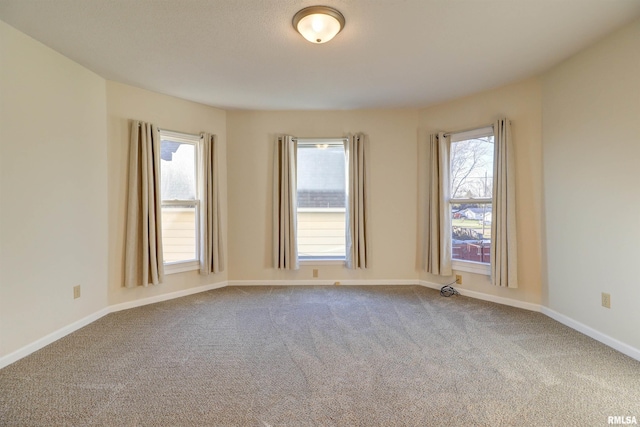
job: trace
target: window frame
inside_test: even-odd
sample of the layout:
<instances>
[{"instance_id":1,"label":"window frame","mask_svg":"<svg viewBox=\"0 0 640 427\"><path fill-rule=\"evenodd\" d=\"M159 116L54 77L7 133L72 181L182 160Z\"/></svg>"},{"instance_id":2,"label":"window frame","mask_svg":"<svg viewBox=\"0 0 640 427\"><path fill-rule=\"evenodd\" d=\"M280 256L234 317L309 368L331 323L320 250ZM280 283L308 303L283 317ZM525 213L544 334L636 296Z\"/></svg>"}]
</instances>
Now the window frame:
<instances>
[{"instance_id":1,"label":"window frame","mask_svg":"<svg viewBox=\"0 0 640 427\"><path fill-rule=\"evenodd\" d=\"M200 267L200 253L201 207L201 158L201 148L202 138L198 135L160 129L160 144L164 141L176 142L182 144L194 145L195 194L196 198L192 200L167 200L161 199L161 216L162 210L165 206L192 206L195 210L195 252L196 258L188 260L176 261L168 262L163 259L164 272L168 275L178 273L198 270ZM163 248L163 257L164 259L164 246ZM160 183L162 190L162 180Z\"/></svg>"},{"instance_id":2,"label":"window frame","mask_svg":"<svg viewBox=\"0 0 640 427\"><path fill-rule=\"evenodd\" d=\"M326 145L327 147L341 147L345 149L345 137L329 137L327 138L296 138L296 159L298 155L297 149L301 146L311 146ZM301 257L298 252L298 262L302 265L346 265L346 235L344 244L345 254L343 258L335 257L329 257L313 256ZM346 221L347 205L343 208L326 208L333 212L339 212L344 211L345 215L345 231L346 229ZM348 167L345 155L345 194L348 190ZM296 222L298 213L302 210L310 209L312 208L296 208ZM296 245L298 245L298 229L296 229ZM296 175L296 187L297 187L298 180ZM296 174L299 171L296 164ZM296 188L296 193L299 190Z\"/></svg>"},{"instance_id":3,"label":"window frame","mask_svg":"<svg viewBox=\"0 0 640 427\"><path fill-rule=\"evenodd\" d=\"M487 263L455 259L453 257L453 246L452 237L453 225L452 223L448 235L450 240L451 254L451 265L453 270L461 271L490 276L491 272L491 260ZM493 125L466 131L449 133L449 146L450 150L453 143L484 137L493 136L495 145L495 135ZM454 198L449 194L452 189L448 189L446 193L450 195L447 200L447 212L451 217L452 205L464 203L483 204L493 204L493 197L489 198ZM493 152L492 166L495 166L495 148ZM451 172L449 168L449 185L451 185ZM492 218L493 216L493 205L492 207ZM492 176L492 182L495 177Z\"/></svg>"}]
</instances>

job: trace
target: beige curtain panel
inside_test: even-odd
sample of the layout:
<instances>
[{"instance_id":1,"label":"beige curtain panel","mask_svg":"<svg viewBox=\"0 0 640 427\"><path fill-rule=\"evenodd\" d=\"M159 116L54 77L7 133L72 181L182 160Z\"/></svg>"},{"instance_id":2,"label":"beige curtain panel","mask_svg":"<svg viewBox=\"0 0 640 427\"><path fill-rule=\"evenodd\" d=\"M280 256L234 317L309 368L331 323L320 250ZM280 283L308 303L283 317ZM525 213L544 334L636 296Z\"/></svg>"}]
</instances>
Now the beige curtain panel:
<instances>
[{"instance_id":1,"label":"beige curtain panel","mask_svg":"<svg viewBox=\"0 0 640 427\"><path fill-rule=\"evenodd\" d=\"M427 159L426 163L427 171L425 219L425 229L423 241L423 267L426 272L436 275L449 276L453 274L451 264L451 217L448 204L450 188L449 175L450 139L443 133L430 135L429 146L427 152Z\"/></svg>"},{"instance_id":2,"label":"beige curtain panel","mask_svg":"<svg viewBox=\"0 0 640 427\"><path fill-rule=\"evenodd\" d=\"M137 121L132 121L131 130L129 164L127 217L125 251L125 277L124 283L126 287L146 286L161 283L164 275L163 264L161 217L160 164L160 139L157 127L151 124Z\"/></svg>"},{"instance_id":3,"label":"beige curtain panel","mask_svg":"<svg viewBox=\"0 0 640 427\"><path fill-rule=\"evenodd\" d=\"M277 139L274 152L273 189L273 257L274 268L290 270L294 270L299 268L296 237L297 233L297 188L296 181L297 145L292 136L282 136Z\"/></svg>"},{"instance_id":4,"label":"beige curtain panel","mask_svg":"<svg viewBox=\"0 0 640 427\"><path fill-rule=\"evenodd\" d=\"M207 275L211 273L218 273L224 270L224 261L220 196L219 187L218 143L215 136L204 132L201 136L200 153L201 164L199 169L201 174L201 209L200 214L201 218L200 237L200 274Z\"/></svg>"},{"instance_id":5,"label":"beige curtain panel","mask_svg":"<svg viewBox=\"0 0 640 427\"><path fill-rule=\"evenodd\" d=\"M515 170L515 164L510 120L500 119L494 123L494 166L493 209L491 232L492 236L492 242L490 255L491 259L491 273L492 283L497 286L514 288L518 287L517 276L517 252L516 219Z\"/></svg>"},{"instance_id":6,"label":"beige curtain panel","mask_svg":"<svg viewBox=\"0 0 640 427\"><path fill-rule=\"evenodd\" d=\"M346 266L351 269L359 268L364 269L370 265L369 232L369 218L370 214L369 203L369 166L368 141L364 134L349 135L345 143L345 150L347 159L348 177L347 205L346 214Z\"/></svg>"}]
</instances>

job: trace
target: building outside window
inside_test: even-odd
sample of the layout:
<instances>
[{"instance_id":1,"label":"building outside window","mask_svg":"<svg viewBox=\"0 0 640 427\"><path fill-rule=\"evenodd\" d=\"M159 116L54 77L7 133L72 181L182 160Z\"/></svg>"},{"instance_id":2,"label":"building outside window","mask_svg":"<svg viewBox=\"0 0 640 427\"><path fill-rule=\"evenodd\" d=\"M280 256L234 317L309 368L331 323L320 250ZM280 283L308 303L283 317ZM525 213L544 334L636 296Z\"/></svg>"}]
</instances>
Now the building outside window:
<instances>
[{"instance_id":1,"label":"building outside window","mask_svg":"<svg viewBox=\"0 0 640 427\"><path fill-rule=\"evenodd\" d=\"M298 203L297 218L297 234L298 256L301 261L308 260L345 260L345 241L346 169L344 144L342 139L312 140L298 139L297 150L297 199Z\"/></svg>"},{"instance_id":2,"label":"building outside window","mask_svg":"<svg viewBox=\"0 0 640 427\"><path fill-rule=\"evenodd\" d=\"M478 263L489 265L490 260L493 182L494 146L493 129L490 127L451 135L450 164L450 202L452 250L452 259L455 268L460 268L461 264Z\"/></svg>"},{"instance_id":3,"label":"building outside window","mask_svg":"<svg viewBox=\"0 0 640 427\"><path fill-rule=\"evenodd\" d=\"M198 195L198 149L200 140L198 136L165 131L161 131L161 155L160 170L161 174L162 222L162 239L165 269L168 273L188 270L198 268L198 238L200 201Z\"/></svg>"}]
</instances>

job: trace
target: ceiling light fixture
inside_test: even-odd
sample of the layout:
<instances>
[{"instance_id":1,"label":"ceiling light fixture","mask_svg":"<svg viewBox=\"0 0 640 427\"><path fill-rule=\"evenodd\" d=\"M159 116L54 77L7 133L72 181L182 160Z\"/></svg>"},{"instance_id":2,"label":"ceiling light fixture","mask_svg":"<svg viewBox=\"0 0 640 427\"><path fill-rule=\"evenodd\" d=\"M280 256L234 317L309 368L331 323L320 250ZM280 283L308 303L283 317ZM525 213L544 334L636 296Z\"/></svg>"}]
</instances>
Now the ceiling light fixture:
<instances>
[{"instance_id":1,"label":"ceiling light fixture","mask_svg":"<svg viewBox=\"0 0 640 427\"><path fill-rule=\"evenodd\" d=\"M345 17L337 10L327 6L311 6L298 11L293 18L293 26L304 38L313 43L318 44L324 43L329 41L343 29L345 24Z\"/></svg>"}]
</instances>

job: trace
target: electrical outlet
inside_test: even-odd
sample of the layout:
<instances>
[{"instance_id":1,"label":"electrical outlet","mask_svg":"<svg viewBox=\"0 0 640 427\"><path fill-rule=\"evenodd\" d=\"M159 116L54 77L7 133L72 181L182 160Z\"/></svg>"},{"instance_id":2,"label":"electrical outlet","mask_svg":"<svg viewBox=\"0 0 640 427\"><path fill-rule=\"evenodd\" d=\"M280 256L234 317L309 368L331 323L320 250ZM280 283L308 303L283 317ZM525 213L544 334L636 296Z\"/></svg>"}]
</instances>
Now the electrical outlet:
<instances>
[{"instance_id":1,"label":"electrical outlet","mask_svg":"<svg viewBox=\"0 0 640 427\"><path fill-rule=\"evenodd\" d=\"M81 294L81 289L80 285L78 285L73 287L73 298L75 299L80 298Z\"/></svg>"},{"instance_id":2,"label":"electrical outlet","mask_svg":"<svg viewBox=\"0 0 640 427\"><path fill-rule=\"evenodd\" d=\"M602 293L601 296L602 302L602 306L606 308L611 308L611 299L610 294L606 293Z\"/></svg>"},{"instance_id":3,"label":"electrical outlet","mask_svg":"<svg viewBox=\"0 0 640 427\"><path fill-rule=\"evenodd\" d=\"M462 284L462 275L457 275L455 276L456 278L456 284Z\"/></svg>"},{"instance_id":4,"label":"electrical outlet","mask_svg":"<svg viewBox=\"0 0 640 427\"><path fill-rule=\"evenodd\" d=\"M313 269L313 278L318 278L319 276L319 270L317 269Z\"/></svg>"}]
</instances>

